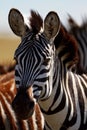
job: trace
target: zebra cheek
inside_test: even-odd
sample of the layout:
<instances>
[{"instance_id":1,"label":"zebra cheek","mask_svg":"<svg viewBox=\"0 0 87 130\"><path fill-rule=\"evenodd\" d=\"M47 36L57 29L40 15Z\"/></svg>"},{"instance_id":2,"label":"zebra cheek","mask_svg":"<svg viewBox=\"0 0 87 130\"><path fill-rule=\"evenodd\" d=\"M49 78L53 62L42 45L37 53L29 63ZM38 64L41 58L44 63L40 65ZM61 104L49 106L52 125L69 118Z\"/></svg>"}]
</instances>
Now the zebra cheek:
<instances>
[{"instance_id":1,"label":"zebra cheek","mask_svg":"<svg viewBox=\"0 0 87 130\"><path fill-rule=\"evenodd\" d=\"M18 91L18 92L12 103L12 106L18 118L22 119L26 119L32 116L32 115L34 111L35 104L33 99L29 94L29 92L25 91Z\"/></svg>"}]
</instances>

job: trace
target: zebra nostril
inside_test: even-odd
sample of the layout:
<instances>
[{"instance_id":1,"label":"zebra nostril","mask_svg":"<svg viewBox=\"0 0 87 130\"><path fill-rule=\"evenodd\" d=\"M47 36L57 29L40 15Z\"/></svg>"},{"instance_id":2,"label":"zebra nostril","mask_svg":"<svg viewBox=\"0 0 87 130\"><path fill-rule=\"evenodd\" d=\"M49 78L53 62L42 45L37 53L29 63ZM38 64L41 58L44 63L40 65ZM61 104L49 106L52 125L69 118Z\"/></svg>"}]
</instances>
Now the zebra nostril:
<instances>
[{"instance_id":1,"label":"zebra nostril","mask_svg":"<svg viewBox=\"0 0 87 130\"><path fill-rule=\"evenodd\" d=\"M15 112L18 110L19 106L18 104L19 104L17 100L17 98L15 98L12 102L12 107Z\"/></svg>"},{"instance_id":2,"label":"zebra nostril","mask_svg":"<svg viewBox=\"0 0 87 130\"><path fill-rule=\"evenodd\" d=\"M33 100L31 100L30 103L29 108L32 109L33 109L35 104Z\"/></svg>"}]
</instances>

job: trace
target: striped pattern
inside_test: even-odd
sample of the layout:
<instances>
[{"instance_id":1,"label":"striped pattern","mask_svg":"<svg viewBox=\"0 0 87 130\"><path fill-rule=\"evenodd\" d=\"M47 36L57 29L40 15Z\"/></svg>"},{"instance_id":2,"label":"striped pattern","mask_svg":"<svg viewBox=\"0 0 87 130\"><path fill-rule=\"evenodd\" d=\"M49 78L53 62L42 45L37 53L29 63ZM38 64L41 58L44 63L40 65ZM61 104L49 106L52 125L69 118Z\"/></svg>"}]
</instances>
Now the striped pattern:
<instances>
[{"instance_id":1,"label":"striped pattern","mask_svg":"<svg viewBox=\"0 0 87 130\"><path fill-rule=\"evenodd\" d=\"M56 54L58 54L59 55L55 55L54 64L54 68L55 68L53 72L54 73L53 78L53 88L51 96L46 100L41 102L40 100L40 103L41 109L44 114L46 121L47 121L45 126L47 130L52 130L56 129L61 130L87 130L87 100L87 75L83 74L82 75L78 75L72 72L70 66L70 70L66 67L71 65L71 63L72 55L71 50L70 53L68 51L70 50L69 45L67 48L67 43L65 47L64 46L65 44L62 39L64 39L65 34L61 29L58 35L55 40L55 44L59 43L57 47ZM60 38L62 42L58 43ZM67 55L68 53L70 54L68 55ZM73 59L72 62L73 64ZM48 106L46 105L49 104ZM73 43L72 45L74 45ZM73 58L75 58L74 56ZM44 103L44 107L43 105ZM67 52L66 50L67 49ZM67 59L69 60L66 60Z\"/></svg>"},{"instance_id":2,"label":"striped pattern","mask_svg":"<svg viewBox=\"0 0 87 130\"><path fill-rule=\"evenodd\" d=\"M0 77L0 130L43 130L44 124L44 119L39 107L37 103L35 106L35 111L32 117L27 120L21 120L17 118L11 106L12 101L14 98L16 93L16 89L14 80L13 76L14 78L14 72L10 72L10 73L5 74L1 76Z\"/></svg>"},{"instance_id":3,"label":"striped pattern","mask_svg":"<svg viewBox=\"0 0 87 130\"><path fill-rule=\"evenodd\" d=\"M37 23L38 21L38 16L35 12L31 13L30 24L31 26L31 30L29 29L26 35L23 37L21 42L15 52L14 57L16 61L15 73L15 77L16 85L19 90L15 99L14 98L14 105L15 111L20 113L21 114L18 110L19 109L21 105L20 100L18 93L19 94L23 89L25 96L27 92L32 86L34 98L35 97L37 99L45 118L45 130L87 130L87 75L85 74L81 74L83 75L76 74L71 71L72 66L76 64L77 62L77 47L75 42L73 40L73 44L70 44L69 40L71 40L70 36L68 42L65 43L66 39L66 34L65 30L61 27L59 26L53 26L53 22L55 25L55 21L58 22L59 22L57 14L56 15L57 19L55 20L55 13L51 12L48 14L44 21L44 32L40 33L40 29L37 33L38 24L34 24L36 21L33 14L37 15ZM52 33L52 29L53 31L58 27L58 32L59 32L54 41L52 38L54 38L50 36ZM18 13L17 16L21 14L17 11L13 10L14 14ZM27 102L25 107L23 108L29 108L29 104ZM25 113L30 111L29 109L25 109ZM21 100L24 101L26 99L21 97Z\"/></svg>"}]
</instances>

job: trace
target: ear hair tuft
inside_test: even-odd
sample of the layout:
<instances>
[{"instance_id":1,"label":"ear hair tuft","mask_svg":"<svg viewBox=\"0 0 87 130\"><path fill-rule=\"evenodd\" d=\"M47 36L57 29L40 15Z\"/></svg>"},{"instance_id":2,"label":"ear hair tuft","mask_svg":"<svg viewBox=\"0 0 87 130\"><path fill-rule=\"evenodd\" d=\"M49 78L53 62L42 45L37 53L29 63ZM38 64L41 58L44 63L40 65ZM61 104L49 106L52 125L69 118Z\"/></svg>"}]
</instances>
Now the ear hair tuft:
<instances>
[{"instance_id":1,"label":"ear hair tuft","mask_svg":"<svg viewBox=\"0 0 87 130\"><path fill-rule=\"evenodd\" d=\"M36 34L40 31L42 26L43 26L43 21L39 13L32 10L31 11L31 16L29 22L30 20L30 25L32 29L35 33Z\"/></svg>"}]
</instances>

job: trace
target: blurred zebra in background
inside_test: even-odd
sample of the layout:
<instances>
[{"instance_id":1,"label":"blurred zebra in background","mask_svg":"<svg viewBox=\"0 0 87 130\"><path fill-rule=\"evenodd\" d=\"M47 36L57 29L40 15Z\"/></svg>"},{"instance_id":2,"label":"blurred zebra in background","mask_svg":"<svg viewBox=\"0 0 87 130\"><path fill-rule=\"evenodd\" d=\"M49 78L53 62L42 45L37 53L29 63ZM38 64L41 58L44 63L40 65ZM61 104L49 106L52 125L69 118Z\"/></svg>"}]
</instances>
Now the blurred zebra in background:
<instances>
[{"instance_id":1,"label":"blurred zebra in background","mask_svg":"<svg viewBox=\"0 0 87 130\"><path fill-rule=\"evenodd\" d=\"M68 30L70 34L74 36L74 37L77 41L78 47L79 61L77 67L77 73L84 73L82 72L87 73L87 18L85 19L81 25L78 25L76 21L69 15L68 21L69 25L69 29Z\"/></svg>"}]
</instances>

